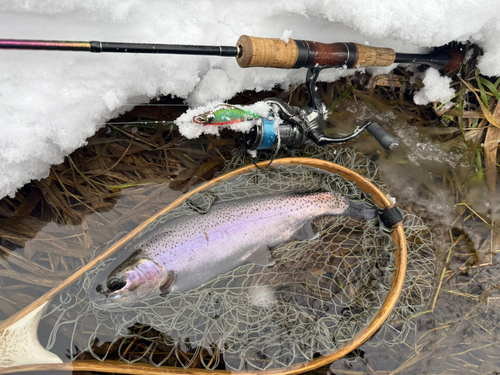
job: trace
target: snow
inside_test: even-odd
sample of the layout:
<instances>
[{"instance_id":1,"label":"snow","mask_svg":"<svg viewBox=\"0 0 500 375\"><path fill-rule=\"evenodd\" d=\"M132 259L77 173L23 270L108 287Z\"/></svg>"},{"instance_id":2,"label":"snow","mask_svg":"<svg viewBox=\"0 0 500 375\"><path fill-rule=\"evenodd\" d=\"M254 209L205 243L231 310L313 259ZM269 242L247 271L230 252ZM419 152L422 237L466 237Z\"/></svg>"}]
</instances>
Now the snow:
<instances>
[{"instance_id":1,"label":"snow","mask_svg":"<svg viewBox=\"0 0 500 375\"><path fill-rule=\"evenodd\" d=\"M280 39L284 41L286 43L288 43L290 38L291 38L292 34L292 30L284 30L282 34Z\"/></svg>"},{"instance_id":2,"label":"snow","mask_svg":"<svg viewBox=\"0 0 500 375\"><path fill-rule=\"evenodd\" d=\"M0 5L0 38L28 39L136 42L182 44L233 45L240 35L287 39L292 28L294 38L328 43L346 41L392 48L399 52L425 52L427 47L439 46L452 41L473 41L485 49L478 65L484 75L500 75L500 45L497 37L500 33L500 3L496 0L430 0L410 1L388 0L381 2L366 0L341 1L337 0L252 0L147 1L129 0L1 0ZM226 100L245 89L266 90L278 84L284 87L304 81L305 71L257 68L241 69L232 58L197 56L112 54L95 54L79 52L28 51L0 50L0 197L14 194L15 190L31 180L48 176L50 165L62 162L65 155L85 144L85 139L93 134L108 120L140 103L162 94L172 94L185 98L191 106ZM321 80L331 80L350 72L340 69L340 73L333 70L321 72Z\"/></svg>"},{"instance_id":3,"label":"snow","mask_svg":"<svg viewBox=\"0 0 500 375\"><path fill-rule=\"evenodd\" d=\"M447 103L450 100L455 96L455 90L450 87L452 80L448 77L440 75L439 71L433 68L430 68L426 70L423 80L424 87L414 95L414 102L418 105L424 105L433 102Z\"/></svg>"}]
</instances>

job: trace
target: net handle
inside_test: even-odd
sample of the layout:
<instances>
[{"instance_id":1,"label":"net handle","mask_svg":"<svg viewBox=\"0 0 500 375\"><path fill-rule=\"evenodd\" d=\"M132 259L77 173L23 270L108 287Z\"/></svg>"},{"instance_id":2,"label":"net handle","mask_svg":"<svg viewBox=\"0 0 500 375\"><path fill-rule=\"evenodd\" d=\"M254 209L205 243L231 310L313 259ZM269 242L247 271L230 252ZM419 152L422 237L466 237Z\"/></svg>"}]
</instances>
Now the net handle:
<instances>
[{"instance_id":1,"label":"net handle","mask_svg":"<svg viewBox=\"0 0 500 375\"><path fill-rule=\"evenodd\" d=\"M394 226L392 237L397 248L395 252L395 264L396 268L391 283L391 287L381 308L368 325L355 336L353 340L343 345L329 355L320 357L310 362L289 367L265 371L256 373L269 375L280 374L299 374L329 364L356 349L373 335L381 326L389 316L396 303L402 289L406 271L407 253L406 240L401 222ZM113 245L107 250L58 285L29 305L9 318L0 323L0 337L11 326L22 319L35 310L48 302L57 294L69 286L93 267L107 258L131 240L158 217L179 206L187 199L196 194L239 175L257 170L268 165L270 161L265 161L255 164L251 164L218 177L201 185L185 194L145 221ZM122 373L151 374L168 374L179 373L180 368L166 367L156 368L149 365L139 364L128 365L122 362L117 362L113 364L95 361L79 361L72 363L33 365L25 365L6 368L0 368L0 374L20 372L34 370L38 371L79 370ZM349 181L353 182L366 193L371 194L371 199L382 209L392 208L392 204L386 196L370 181L353 171L343 166L319 159L298 157L276 159L272 166L301 165L318 168L333 173L337 173ZM192 374L231 374L231 371L219 370L211 371L200 369L185 369L181 373ZM254 374L257 372L242 372L238 374Z\"/></svg>"}]
</instances>

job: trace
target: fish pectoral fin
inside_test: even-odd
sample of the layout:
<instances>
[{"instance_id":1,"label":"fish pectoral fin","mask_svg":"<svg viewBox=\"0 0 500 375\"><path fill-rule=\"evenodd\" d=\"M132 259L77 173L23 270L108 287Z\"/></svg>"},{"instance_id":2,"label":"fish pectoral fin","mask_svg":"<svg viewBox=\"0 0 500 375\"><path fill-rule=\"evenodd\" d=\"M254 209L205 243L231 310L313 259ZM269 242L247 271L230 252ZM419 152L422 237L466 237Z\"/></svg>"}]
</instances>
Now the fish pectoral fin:
<instances>
[{"instance_id":1,"label":"fish pectoral fin","mask_svg":"<svg viewBox=\"0 0 500 375\"><path fill-rule=\"evenodd\" d=\"M163 285L160 286L160 296L166 296L171 290L174 283L175 277L175 275L173 271L169 271L167 276L166 281Z\"/></svg>"},{"instance_id":2,"label":"fish pectoral fin","mask_svg":"<svg viewBox=\"0 0 500 375\"><path fill-rule=\"evenodd\" d=\"M272 266L275 264L275 260L272 257L270 250L267 246L264 246L259 248L247 258L248 261L258 265L265 266Z\"/></svg>"},{"instance_id":3,"label":"fish pectoral fin","mask_svg":"<svg viewBox=\"0 0 500 375\"><path fill-rule=\"evenodd\" d=\"M313 228L313 225L312 220L308 220L300 228L293 233L292 238L298 240L310 240L315 239L319 237L319 233Z\"/></svg>"}]
</instances>

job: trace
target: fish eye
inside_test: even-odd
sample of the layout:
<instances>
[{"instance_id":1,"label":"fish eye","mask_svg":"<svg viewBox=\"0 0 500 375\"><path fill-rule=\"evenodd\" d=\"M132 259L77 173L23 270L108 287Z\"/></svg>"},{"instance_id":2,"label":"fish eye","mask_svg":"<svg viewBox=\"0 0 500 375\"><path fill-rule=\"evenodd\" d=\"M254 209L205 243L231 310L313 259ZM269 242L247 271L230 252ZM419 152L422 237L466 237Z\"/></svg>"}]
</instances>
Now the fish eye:
<instances>
[{"instance_id":1,"label":"fish eye","mask_svg":"<svg viewBox=\"0 0 500 375\"><path fill-rule=\"evenodd\" d=\"M126 284L125 280L122 278L112 278L112 279L108 281L107 286L108 289L114 292L115 291L117 291L123 288Z\"/></svg>"}]
</instances>

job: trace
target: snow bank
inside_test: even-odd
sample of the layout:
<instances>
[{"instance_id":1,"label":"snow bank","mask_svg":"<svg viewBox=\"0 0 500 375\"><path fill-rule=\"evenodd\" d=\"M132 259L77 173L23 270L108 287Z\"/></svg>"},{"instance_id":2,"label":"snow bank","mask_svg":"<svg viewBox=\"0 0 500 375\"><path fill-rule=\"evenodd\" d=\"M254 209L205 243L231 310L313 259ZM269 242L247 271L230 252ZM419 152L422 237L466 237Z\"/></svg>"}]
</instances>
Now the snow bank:
<instances>
[{"instance_id":1,"label":"snow bank","mask_svg":"<svg viewBox=\"0 0 500 375\"><path fill-rule=\"evenodd\" d=\"M285 38L293 32L293 38L324 42L347 41L391 47L400 52L422 52L422 47L438 46L453 40L472 40L486 49L479 65L485 75L500 75L500 44L496 42L500 29L500 3L496 0L421 0L417 2L357 0L350 1L304 0L245 1L225 0L186 1L88 0L1 0L0 5L0 38L64 40L83 40L191 44L233 45L241 34L264 37ZM95 54L75 52L22 51L2 50L0 54L0 196L13 195L16 189L31 179L47 176L51 164L61 163L64 156L83 144L104 122L138 103L160 94L172 94L186 98L191 105L226 99L245 89L263 90L272 88L277 83L283 86L303 82L305 70L241 69L232 58L143 55ZM334 72L323 72L321 79L332 80L339 75Z\"/></svg>"}]
</instances>

